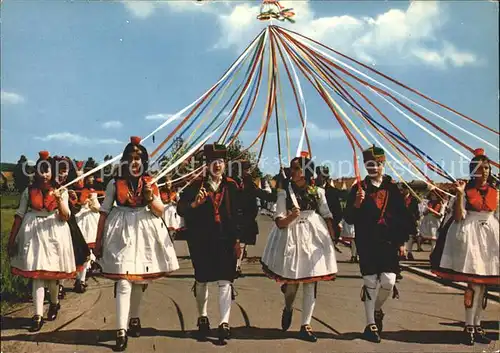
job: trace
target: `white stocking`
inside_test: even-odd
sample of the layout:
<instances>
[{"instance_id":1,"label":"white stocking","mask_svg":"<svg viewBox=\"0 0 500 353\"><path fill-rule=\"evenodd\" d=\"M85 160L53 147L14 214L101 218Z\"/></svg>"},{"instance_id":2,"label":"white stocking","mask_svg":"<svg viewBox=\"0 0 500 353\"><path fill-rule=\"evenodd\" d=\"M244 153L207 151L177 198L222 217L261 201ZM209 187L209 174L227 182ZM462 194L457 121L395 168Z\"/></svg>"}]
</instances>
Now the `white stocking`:
<instances>
[{"instance_id":1,"label":"white stocking","mask_svg":"<svg viewBox=\"0 0 500 353\"><path fill-rule=\"evenodd\" d=\"M285 297L285 306L288 311L292 310L293 308L293 304L295 300L299 285L300 284L286 284L286 287L284 295Z\"/></svg>"},{"instance_id":2,"label":"white stocking","mask_svg":"<svg viewBox=\"0 0 500 353\"><path fill-rule=\"evenodd\" d=\"M32 283L32 294L33 302L35 310L35 315L43 316L44 302L45 291L44 284L44 280L36 279L34 279Z\"/></svg>"},{"instance_id":3,"label":"white stocking","mask_svg":"<svg viewBox=\"0 0 500 353\"><path fill-rule=\"evenodd\" d=\"M205 283L196 282L195 287L195 296L198 310L199 316L208 316L207 310L208 300L208 285L209 284Z\"/></svg>"},{"instance_id":4,"label":"white stocking","mask_svg":"<svg viewBox=\"0 0 500 353\"><path fill-rule=\"evenodd\" d=\"M303 283L303 296L302 319L302 325L310 325L315 305L316 299L316 287L317 283Z\"/></svg>"},{"instance_id":5,"label":"white stocking","mask_svg":"<svg viewBox=\"0 0 500 353\"><path fill-rule=\"evenodd\" d=\"M393 288L396 282L396 273L382 273L380 276L380 287L375 304L375 310L380 310L393 291Z\"/></svg>"},{"instance_id":6,"label":"white stocking","mask_svg":"<svg viewBox=\"0 0 500 353\"><path fill-rule=\"evenodd\" d=\"M118 280L116 286L116 299L117 321L117 330L127 330L129 311L130 313L130 308L132 285L129 281L125 280Z\"/></svg>"},{"instance_id":7,"label":"white stocking","mask_svg":"<svg viewBox=\"0 0 500 353\"><path fill-rule=\"evenodd\" d=\"M412 252L412 250L414 242L414 236L411 236L411 234L407 243L407 252L408 254Z\"/></svg>"},{"instance_id":8,"label":"white stocking","mask_svg":"<svg viewBox=\"0 0 500 353\"><path fill-rule=\"evenodd\" d=\"M141 284L133 283L132 286L130 303L131 301L130 308L130 318L140 318L140 306L142 301L143 293L144 295L143 289L145 285Z\"/></svg>"},{"instance_id":9,"label":"white stocking","mask_svg":"<svg viewBox=\"0 0 500 353\"><path fill-rule=\"evenodd\" d=\"M59 303L58 294L59 296L59 284L57 280L49 280L47 281L50 297L50 301L52 304L56 304Z\"/></svg>"},{"instance_id":10,"label":"white stocking","mask_svg":"<svg viewBox=\"0 0 500 353\"><path fill-rule=\"evenodd\" d=\"M368 276L363 276L364 284L365 289L367 294L365 297L364 305L367 325L375 324L374 312L375 310L375 302L378 296L378 282L377 275L366 275Z\"/></svg>"},{"instance_id":11,"label":"white stocking","mask_svg":"<svg viewBox=\"0 0 500 353\"><path fill-rule=\"evenodd\" d=\"M357 248L354 240L352 240L351 243L351 253L352 257L356 257L357 255Z\"/></svg>"},{"instance_id":12,"label":"white stocking","mask_svg":"<svg viewBox=\"0 0 500 353\"><path fill-rule=\"evenodd\" d=\"M480 293L478 296L478 303L477 308L475 312L474 319L474 325L477 326L481 326L481 316L483 309L482 305L483 301L483 298L485 294L486 289L485 285L481 285L480 288Z\"/></svg>"},{"instance_id":13,"label":"white stocking","mask_svg":"<svg viewBox=\"0 0 500 353\"><path fill-rule=\"evenodd\" d=\"M220 324L225 323L229 323L230 312L231 308L232 300L232 291L231 282L227 281L218 281L219 291L219 305L220 315L221 319Z\"/></svg>"}]
</instances>

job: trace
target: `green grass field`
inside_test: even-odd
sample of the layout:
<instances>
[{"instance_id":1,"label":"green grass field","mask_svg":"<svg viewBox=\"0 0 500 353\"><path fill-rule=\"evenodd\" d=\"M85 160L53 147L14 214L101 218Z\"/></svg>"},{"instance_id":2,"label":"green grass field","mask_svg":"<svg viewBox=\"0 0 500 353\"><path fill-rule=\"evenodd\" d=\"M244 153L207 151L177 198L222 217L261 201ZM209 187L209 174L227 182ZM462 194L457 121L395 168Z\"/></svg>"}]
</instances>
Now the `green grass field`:
<instances>
[{"instance_id":1,"label":"green grass field","mask_svg":"<svg viewBox=\"0 0 500 353\"><path fill-rule=\"evenodd\" d=\"M12 303L28 299L30 294L27 280L17 277L12 276L10 272L10 264L7 252L7 248L8 240L14 217L19 200L19 195L1 195L1 202L0 214L1 218L1 244L0 263L1 267L0 280L1 287L0 292L1 303L0 310L2 314L7 310Z\"/></svg>"},{"instance_id":2,"label":"green grass field","mask_svg":"<svg viewBox=\"0 0 500 353\"><path fill-rule=\"evenodd\" d=\"M8 194L6 195L1 195L0 198L0 208L5 209L13 209L17 208L19 204L19 200L20 196L17 194Z\"/></svg>"}]
</instances>

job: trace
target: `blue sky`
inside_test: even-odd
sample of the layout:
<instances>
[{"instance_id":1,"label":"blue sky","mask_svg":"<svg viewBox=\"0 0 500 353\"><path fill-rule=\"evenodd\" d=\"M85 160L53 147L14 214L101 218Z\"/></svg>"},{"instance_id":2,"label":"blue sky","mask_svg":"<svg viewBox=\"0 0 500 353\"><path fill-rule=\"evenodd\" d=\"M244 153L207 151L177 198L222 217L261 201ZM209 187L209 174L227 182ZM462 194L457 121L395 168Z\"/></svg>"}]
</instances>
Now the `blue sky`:
<instances>
[{"instance_id":1,"label":"blue sky","mask_svg":"<svg viewBox=\"0 0 500 353\"><path fill-rule=\"evenodd\" d=\"M77 159L92 157L101 161L105 154L119 154L130 135L145 136L163 122L165 117L188 105L214 84L249 42L267 24L254 20L260 2L227 1L221 2L206 1L201 7L190 1L173 1L153 2L22 1L4 0L2 4L2 81L1 160L14 163L22 153L34 161L39 150L46 149L53 154L65 154ZM287 27L312 37L340 51L371 64L377 69L498 130L498 4L489 1L443 2L367 1L314 1L288 1L297 12L296 24ZM318 160L350 160L353 152L327 107L302 78L308 108L313 152ZM436 159L448 163L457 156L382 103L391 118L416 143ZM294 155L297 143L298 119L291 96L287 95L285 106L292 130L291 149ZM261 123L262 103L247 125L243 140L248 142ZM494 135L485 133L451 114L445 116L468 130L495 143ZM272 161L276 155L276 139L269 138L263 155ZM448 126L447 130L474 147L482 147L479 142ZM157 141L167 136L175 125L171 124L155 136ZM277 166L265 166L264 170L273 174ZM486 149L493 156L496 150Z\"/></svg>"}]
</instances>

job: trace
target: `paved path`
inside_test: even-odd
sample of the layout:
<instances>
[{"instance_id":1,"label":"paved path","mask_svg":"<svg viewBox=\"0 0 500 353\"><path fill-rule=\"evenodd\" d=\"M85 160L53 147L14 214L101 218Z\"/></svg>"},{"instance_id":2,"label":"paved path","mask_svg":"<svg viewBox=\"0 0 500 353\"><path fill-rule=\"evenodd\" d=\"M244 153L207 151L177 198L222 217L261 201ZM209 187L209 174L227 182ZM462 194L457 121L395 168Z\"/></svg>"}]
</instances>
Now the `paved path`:
<instances>
[{"instance_id":1,"label":"paved path","mask_svg":"<svg viewBox=\"0 0 500 353\"><path fill-rule=\"evenodd\" d=\"M144 327L142 337L129 339L128 352L239 352L243 353L270 352L492 352L500 350L500 344L496 340L489 346L478 345L473 348L458 344L462 328L464 312L462 290L447 287L413 273L403 272L404 278L398 285L402 299L387 301L382 344L373 344L358 338L365 325L363 305L359 298L361 282L357 265L348 263L349 249L341 247L343 254L339 254L339 278L335 281L321 283L312 325L319 338L319 342L312 344L295 339L300 326L302 299L300 291L296 302L292 328L286 333L280 331L280 322L283 300L279 285L263 276L258 262L250 260L244 264L243 272L246 276L236 281L237 297L232 307L231 324L234 338L224 347L218 346L215 339L205 342L199 342L192 336L196 326L197 314L191 289L193 282L190 259L181 258L187 254L184 242L178 242L176 246L180 257L181 269L171 278L159 280L149 287L144 296L141 318ZM68 293L67 298L63 300L60 315L55 322L47 322L40 333L30 334L25 328L33 314L31 303L27 303L18 307L11 313L2 318L2 352L111 352L114 344L115 330L115 302L113 296L113 282L101 278L89 279L89 290L83 295ZM484 327L498 340L500 306L491 300L484 315ZM211 285L209 311L212 327L217 327L218 323L217 285ZM256 247L249 251L249 257L260 256L265 245L265 237L261 237ZM265 234L271 223L266 217L260 217L261 234Z\"/></svg>"}]
</instances>

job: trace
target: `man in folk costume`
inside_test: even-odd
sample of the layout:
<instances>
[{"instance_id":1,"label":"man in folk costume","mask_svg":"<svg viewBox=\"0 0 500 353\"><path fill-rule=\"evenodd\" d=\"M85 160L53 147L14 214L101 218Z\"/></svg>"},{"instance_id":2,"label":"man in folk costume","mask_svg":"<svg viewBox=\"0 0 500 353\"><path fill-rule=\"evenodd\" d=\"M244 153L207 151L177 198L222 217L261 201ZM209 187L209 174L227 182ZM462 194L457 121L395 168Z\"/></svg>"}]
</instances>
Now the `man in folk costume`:
<instances>
[{"instance_id":1,"label":"man in folk costume","mask_svg":"<svg viewBox=\"0 0 500 353\"><path fill-rule=\"evenodd\" d=\"M383 174L385 159L385 154L383 149L373 146L363 152L363 156L368 176L359 184L354 184L349 195L344 216L348 224L354 224L356 235L355 240L359 254L360 268L364 282L361 294L361 298L364 303L367 325L363 334L364 338L370 341L378 343L381 341L380 335L382 331L384 314L381 307L393 292L393 298L398 296L397 290L395 286L396 274L399 270L399 259L398 252L399 248L407 239L409 233L408 228L409 215L405 206L403 197L397 186L388 175Z\"/></svg>"},{"instance_id":2,"label":"man in folk costume","mask_svg":"<svg viewBox=\"0 0 500 353\"><path fill-rule=\"evenodd\" d=\"M239 218L241 222L240 242L244 245L240 256L238 259L237 269L238 275L241 275L241 263L246 253L246 249L247 245L255 245L259 231L258 225L256 219L258 213L257 198L261 203L266 202L276 202L278 196L274 193L258 188L253 181L251 173L251 163L247 160L231 161L231 177L236 181L240 188L240 201Z\"/></svg>"},{"instance_id":3,"label":"man in folk costume","mask_svg":"<svg viewBox=\"0 0 500 353\"><path fill-rule=\"evenodd\" d=\"M189 249L195 273L194 295L196 299L199 315L197 324L201 340L209 334L210 326L207 312L208 296L208 282L217 282L219 289L220 324L218 330L218 336L221 341L228 338L230 334L229 318L233 295L233 289L232 284L236 276L236 263L241 251L237 218L241 193L239 187L235 181L225 175L226 168L227 150L225 146L216 144L209 144L204 146L204 154L208 167L208 176L194 182L182 192L177 208L178 214L185 219L185 231Z\"/></svg>"}]
</instances>

